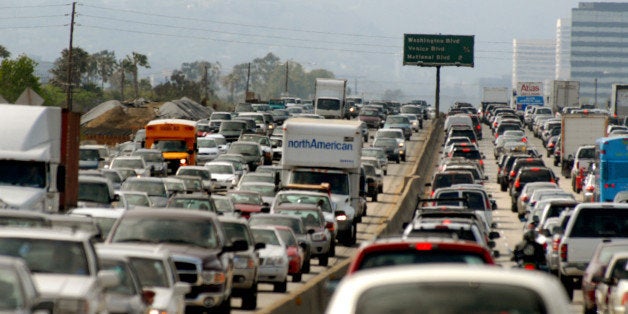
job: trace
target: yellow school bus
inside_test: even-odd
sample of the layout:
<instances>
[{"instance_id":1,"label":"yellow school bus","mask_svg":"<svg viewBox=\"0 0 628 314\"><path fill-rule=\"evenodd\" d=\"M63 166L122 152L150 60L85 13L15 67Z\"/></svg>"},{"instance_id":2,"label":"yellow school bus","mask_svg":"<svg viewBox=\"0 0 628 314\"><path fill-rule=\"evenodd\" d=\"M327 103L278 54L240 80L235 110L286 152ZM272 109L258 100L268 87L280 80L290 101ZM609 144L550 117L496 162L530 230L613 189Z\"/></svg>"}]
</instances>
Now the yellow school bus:
<instances>
[{"instance_id":1,"label":"yellow school bus","mask_svg":"<svg viewBox=\"0 0 628 314\"><path fill-rule=\"evenodd\" d=\"M191 165L195 165L196 161L196 122L182 119L159 119L150 121L146 126L146 138L145 147L150 148L159 149L163 154L164 158L168 164L168 174L174 174L180 166Z\"/></svg>"}]
</instances>

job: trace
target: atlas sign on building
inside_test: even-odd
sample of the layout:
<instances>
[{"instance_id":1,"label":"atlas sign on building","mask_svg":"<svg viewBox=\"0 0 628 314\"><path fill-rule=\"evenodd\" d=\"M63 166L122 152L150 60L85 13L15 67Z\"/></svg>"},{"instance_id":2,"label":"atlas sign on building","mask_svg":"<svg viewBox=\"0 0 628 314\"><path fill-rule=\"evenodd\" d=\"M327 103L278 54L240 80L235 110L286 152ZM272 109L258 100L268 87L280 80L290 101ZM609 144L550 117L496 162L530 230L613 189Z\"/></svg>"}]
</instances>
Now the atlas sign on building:
<instances>
[{"instance_id":1,"label":"atlas sign on building","mask_svg":"<svg viewBox=\"0 0 628 314\"><path fill-rule=\"evenodd\" d=\"M538 105L542 106L544 104L543 93L543 82L518 82L517 84L516 111L524 111L528 105Z\"/></svg>"}]
</instances>

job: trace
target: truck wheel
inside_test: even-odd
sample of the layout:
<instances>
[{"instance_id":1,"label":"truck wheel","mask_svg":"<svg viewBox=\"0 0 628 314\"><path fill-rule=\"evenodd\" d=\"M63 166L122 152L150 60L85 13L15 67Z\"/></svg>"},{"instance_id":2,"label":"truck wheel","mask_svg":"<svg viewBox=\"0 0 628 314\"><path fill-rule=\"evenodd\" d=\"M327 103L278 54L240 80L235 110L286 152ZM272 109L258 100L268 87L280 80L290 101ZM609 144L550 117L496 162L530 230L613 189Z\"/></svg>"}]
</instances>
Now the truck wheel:
<instances>
[{"instance_id":1,"label":"truck wheel","mask_svg":"<svg viewBox=\"0 0 628 314\"><path fill-rule=\"evenodd\" d=\"M299 273L293 274L292 277L292 282L301 282L302 280L302 274L300 271Z\"/></svg>"},{"instance_id":2,"label":"truck wheel","mask_svg":"<svg viewBox=\"0 0 628 314\"><path fill-rule=\"evenodd\" d=\"M273 286L273 292L279 292L283 293L287 291L287 280L284 280L284 282L278 283L274 283Z\"/></svg>"},{"instance_id":3,"label":"truck wheel","mask_svg":"<svg viewBox=\"0 0 628 314\"><path fill-rule=\"evenodd\" d=\"M319 262L319 266L328 266L328 258L329 258L328 254L321 256L318 257Z\"/></svg>"},{"instance_id":4,"label":"truck wheel","mask_svg":"<svg viewBox=\"0 0 628 314\"><path fill-rule=\"evenodd\" d=\"M250 290L246 292L242 295L242 301L241 308L245 310L255 310L257 307L257 283L254 283Z\"/></svg>"},{"instance_id":5,"label":"truck wheel","mask_svg":"<svg viewBox=\"0 0 628 314\"><path fill-rule=\"evenodd\" d=\"M383 186L379 186L381 187L378 187L378 193L383 193Z\"/></svg>"},{"instance_id":6,"label":"truck wheel","mask_svg":"<svg viewBox=\"0 0 628 314\"><path fill-rule=\"evenodd\" d=\"M569 300L573 300L574 289L574 285L573 280L571 277L562 275L563 274L559 274L560 280L567 293Z\"/></svg>"}]
</instances>

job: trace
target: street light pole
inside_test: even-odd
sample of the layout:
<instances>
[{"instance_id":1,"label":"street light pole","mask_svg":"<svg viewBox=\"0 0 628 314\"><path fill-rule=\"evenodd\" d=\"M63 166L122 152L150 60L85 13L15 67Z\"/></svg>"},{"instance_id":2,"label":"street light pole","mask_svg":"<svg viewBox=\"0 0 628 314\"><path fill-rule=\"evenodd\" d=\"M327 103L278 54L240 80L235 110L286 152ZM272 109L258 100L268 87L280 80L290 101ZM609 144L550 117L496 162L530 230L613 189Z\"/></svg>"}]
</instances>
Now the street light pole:
<instances>
[{"instance_id":1,"label":"street light pole","mask_svg":"<svg viewBox=\"0 0 628 314\"><path fill-rule=\"evenodd\" d=\"M598 78L595 78L594 81L594 105L597 109L597 104L598 88Z\"/></svg>"}]
</instances>

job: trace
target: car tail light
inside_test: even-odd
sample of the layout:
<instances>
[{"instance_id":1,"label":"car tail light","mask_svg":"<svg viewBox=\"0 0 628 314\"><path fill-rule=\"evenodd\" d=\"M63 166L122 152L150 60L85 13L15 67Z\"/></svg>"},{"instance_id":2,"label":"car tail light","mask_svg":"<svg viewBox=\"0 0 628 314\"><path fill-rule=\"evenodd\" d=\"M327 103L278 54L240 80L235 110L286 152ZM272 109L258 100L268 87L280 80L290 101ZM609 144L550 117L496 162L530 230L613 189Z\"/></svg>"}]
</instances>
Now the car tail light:
<instances>
[{"instance_id":1,"label":"car tail light","mask_svg":"<svg viewBox=\"0 0 628 314\"><path fill-rule=\"evenodd\" d=\"M529 200L529 198L527 194L525 194L521 196L522 203L523 202L528 202Z\"/></svg>"},{"instance_id":2,"label":"car tail light","mask_svg":"<svg viewBox=\"0 0 628 314\"><path fill-rule=\"evenodd\" d=\"M433 190L430 195L431 198L433 198L435 193Z\"/></svg>"},{"instance_id":3,"label":"car tail light","mask_svg":"<svg viewBox=\"0 0 628 314\"><path fill-rule=\"evenodd\" d=\"M427 251L432 250L432 244L430 243L416 243L415 245L415 249L421 251Z\"/></svg>"},{"instance_id":4,"label":"car tail light","mask_svg":"<svg viewBox=\"0 0 628 314\"><path fill-rule=\"evenodd\" d=\"M335 228L334 227L334 223L332 222L326 222L325 228L328 229L328 230L333 232Z\"/></svg>"},{"instance_id":5,"label":"car tail light","mask_svg":"<svg viewBox=\"0 0 628 314\"><path fill-rule=\"evenodd\" d=\"M520 181L521 180L517 179L514 184L514 187L517 189L519 189L521 184L520 185Z\"/></svg>"},{"instance_id":6,"label":"car tail light","mask_svg":"<svg viewBox=\"0 0 628 314\"><path fill-rule=\"evenodd\" d=\"M525 137L523 137L522 140L523 143L527 143L527 138Z\"/></svg>"},{"instance_id":7,"label":"car tail light","mask_svg":"<svg viewBox=\"0 0 628 314\"><path fill-rule=\"evenodd\" d=\"M543 246L544 251L547 251L548 243L546 242L548 241L544 242L542 246Z\"/></svg>"},{"instance_id":8,"label":"car tail light","mask_svg":"<svg viewBox=\"0 0 628 314\"><path fill-rule=\"evenodd\" d=\"M624 306L628 303L628 292L624 292L623 296L622 294L621 305Z\"/></svg>"},{"instance_id":9,"label":"car tail light","mask_svg":"<svg viewBox=\"0 0 628 314\"><path fill-rule=\"evenodd\" d=\"M556 145L555 144L550 142L548 145L548 148L552 148Z\"/></svg>"},{"instance_id":10,"label":"car tail light","mask_svg":"<svg viewBox=\"0 0 628 314\"><path fill-rule=\"evenodd\" d=\"M513 178L515 177L515 173L514 170L511 170L509 175L512 179Z\"/></svg>"},{"instance_id":11,"label":"car tail light","mask_svg":"<svg viewBox=\"0 0 628 314\"><path fill-rule=\"evenodd\" d=\"M589 192L593 192L594 190L594 186L588 185L590 186L588 186L584 189Z\"/></svg>"},{"instance_id":12,"label":"car tail light","mask_svg":"<svg viewBox=\"0 0 628 314\"><path fill-rule=\"evenodd\" d=\"M484 166L484 164L483 160L480 159L479 162L480 166Z\"/></svg>"},{"instance_id":13,"label":"car tail light","mask_svg":"<svg viewBox=\"0 0 628 314\"><path fill-rule=\"evenodd\" d=\"M615 188L615 184L613 183L610 184L606 183L605 185L604 183L604 188Z\"/></svg>"},{"instance_id":14,"label":"car tail light","mask_svg":"<svg viewBox=\"0 0 628 314\"><path fill-rule=\"evenodd\" d=\"M560 244L560 255L561 261L567 261L568 249L568 244L564 243L565 244Z\"/></svg>"},{"instance_id":15,"label":"car tail light","mask_svg":"<svg viewBox=\"0 0 628 314\"><path fill-rule=\"evenodd\" d=\"M477 130L480 130L481 128L480 124L479 126L478 124L476 127Z\"/></svg>"}]
</instances>

